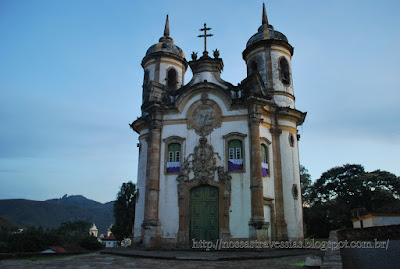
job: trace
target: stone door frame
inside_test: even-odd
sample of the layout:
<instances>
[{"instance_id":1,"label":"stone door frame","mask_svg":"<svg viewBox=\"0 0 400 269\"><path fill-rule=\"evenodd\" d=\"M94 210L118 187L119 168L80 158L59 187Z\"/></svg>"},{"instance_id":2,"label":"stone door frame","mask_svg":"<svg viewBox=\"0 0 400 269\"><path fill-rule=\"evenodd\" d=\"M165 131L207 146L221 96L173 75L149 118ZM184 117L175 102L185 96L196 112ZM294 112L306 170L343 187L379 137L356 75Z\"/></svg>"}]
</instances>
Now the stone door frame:
<instances>
[{"instance_id":1,"label":"stone door frame","mask_svg":"<svg viewBox=\"0 0 400 269\"><path fill-rule=\"evenodd\" d=\"M178 247L183 248L191 248L192 244L190 237L190 191L194 188L202 185L206 185L218 188L219 194L219 239L228 240L232 237L231 236L229 226L229 213L231 190L229 181L229 189L227 186L227 182L223 182L212 180L208 180L205 182L196 179L192 179L178 184L179 225L178 236Z\"/></svg>"}]
</instances>

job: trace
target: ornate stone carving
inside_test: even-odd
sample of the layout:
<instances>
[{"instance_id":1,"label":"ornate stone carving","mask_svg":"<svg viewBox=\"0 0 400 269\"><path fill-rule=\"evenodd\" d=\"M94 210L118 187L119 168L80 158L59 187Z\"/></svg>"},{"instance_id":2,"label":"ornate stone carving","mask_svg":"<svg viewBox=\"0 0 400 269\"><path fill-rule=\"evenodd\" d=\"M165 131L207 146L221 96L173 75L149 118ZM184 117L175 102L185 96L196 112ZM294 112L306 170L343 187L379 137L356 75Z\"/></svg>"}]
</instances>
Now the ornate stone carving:
<instances>
[{"instance_id":1,"label":"ornate stone carving","mask_svg":"<svg viewBox=\"0 0 400 269\"><path fill-rule=\"evenodd\" d=\"M188 123L187 127L190 131L190 129L194 129L197 134L201 136L206 136L212 132L214 128L219 128L221 125L221 111L218 105L214 102L208 98L207 94L203 93L201 97L201 100L193 104L191 108L188 112Z\"/></svg>"},{"instance_id":2,"label":"ornate stone carving","mask_svg":"<svg viewBox=\"0 0 400 269\"><path fill-rule=\"evenodd\" d=\"M204 137L200 137L200 145L195 147L193 157L193 170L195 178L199 180L204 183L210 180L213 180L214 178L216 167L216 160L214 157L213 147L207 143L207 139Z\"/></svg>"},{"instance_id":3,"label":"ornate stone carving","mask_svg":"<svg viewBox=\"0 0 400 269\"><path fill-rule=\"evenodd\" d=\"M224 168L220 166L219 168L218 166L218 179L220 183L224 186L224 190L230 193L231 189L231 181L232 177L227 173L229 172L224 172Z\"/></svg>"},{"instance_id":4,"label":"ornate stone carving","mask_svg":"<svg viewBox=\"0 0 400 269\"><path fill-rule=\"evenodd\" d=\"M194 179L192 180L197 180L202 183L207 183L215 180L215 173L218 169L218 178L223 184L228 183L230 184L230 176L226 173L223 172L224 168L220 166L218 168L216 165L216 157L221 159L218 153L214 152L212 146L207 143L207 140L204 136L199 139L200 144L194 148L194 152L184 159L179 175L177 178L178 183L182 184L189 181L189 173L192 171L194 175Z\"/></svg>"},{"instance_id":5,"label":"ornate stone carving","mask_svg":"<svg viewBox=\"0 0 400 269\"><path fill-rule=\"evenodd\" d=\"M192 60L195 61L196 60L198 56L197 57L197 52L195 52L193 51L191 55Z\"/></svg>"}]
</instances>

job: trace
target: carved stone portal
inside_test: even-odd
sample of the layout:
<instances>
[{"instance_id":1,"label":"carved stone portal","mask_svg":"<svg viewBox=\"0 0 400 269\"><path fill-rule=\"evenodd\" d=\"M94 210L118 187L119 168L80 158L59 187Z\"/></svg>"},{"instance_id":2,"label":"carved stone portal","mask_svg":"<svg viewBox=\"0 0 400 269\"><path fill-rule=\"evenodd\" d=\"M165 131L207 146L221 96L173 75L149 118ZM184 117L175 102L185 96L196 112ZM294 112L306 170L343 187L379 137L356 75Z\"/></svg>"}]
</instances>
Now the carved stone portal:
<instances>
[{"instance_id":1,"label":"carved stone portal","mask_svg":"<svg viewBox=\"0 0 400 269\"><path fill-rule=\"evenodd\" d=\"M219 192L219 213L219 239L229 240L231 236L229 228L229 213L231 190L231 176L226 172L222 166L216 166L216 157L220 159L218 153L214 152L212 146L207 143L207 139L201 136L199 145L195 147L194 152L184 159L180 173L177 178L178 184L179 227L178 236L178 246L186 248L190 247L191 238L189 238L190 220L190 208L189 201L190 195L190 190L195 187L201 185L210 185L218 188ZM217 176L219 180L215 180Z\"/></svg>"}]
</instances>

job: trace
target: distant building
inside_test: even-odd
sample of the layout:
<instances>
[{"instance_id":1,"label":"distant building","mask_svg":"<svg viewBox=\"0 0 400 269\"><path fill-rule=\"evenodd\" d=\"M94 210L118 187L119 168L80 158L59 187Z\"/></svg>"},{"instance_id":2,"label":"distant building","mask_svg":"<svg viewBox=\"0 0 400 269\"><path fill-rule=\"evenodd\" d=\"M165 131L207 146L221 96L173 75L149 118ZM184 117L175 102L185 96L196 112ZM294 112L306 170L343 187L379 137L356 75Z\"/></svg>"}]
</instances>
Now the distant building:
<instances>
[{"instance_id":1,"label":"distant building","mask_svg":"<svg viewBox=\"0 0 400 269\"><path fill-rule=\"evenodd\" d=\"M353 224L353 228L364 228L378 226L384 226L400 224L400 205L390 205L378 209L373 212L369 213L360 214L357 218L352 219Z\"/></svg>"},{"instance_id":2,"label":"distant building","mask_svg":"<svg viewBox=\"0 0 400 269\"><path fill-rule=\"evenodd\" d=\"M110 229L107 229L106 237L107 236L108 237L112 235L112 234L111 230L113 226L112 224L109 228Z\"/></svg>"},{"instance_id":3,"label":"distant building","mask_svg":"<svg viewBox=\"0 0 400 269\"><path fill-rule=\"evenodd\" d=\"M119 241L113 236L108 236L106 237L100 238L100 240L99 241L104 244L106 248L111 248L118 247L118 243Z\"/></svg>"},{"instance_id":4,"label":"distant building","mask_svg":"<svg viewBox=\"0 0 400 269\"><path fill-rule=\"evenodd\" d=\"M119 242L113 235L111 231L111 229L113 226L112 224L107 230L105 238L102 234L98 239L98 241L104 244L106 248L118 247L118 242Z\"/></svg>"},{"instance_id":5,"label":"distant building","mask_svg":"<svg viewBox=\"0 0 400 269\"><path fill-rule=\"evenodd\" d=\"M98 230L95 224L93 222L93 226L89 229L89 234L94 236L97 237L98 237Z\"/></svg>"}]
</instances>

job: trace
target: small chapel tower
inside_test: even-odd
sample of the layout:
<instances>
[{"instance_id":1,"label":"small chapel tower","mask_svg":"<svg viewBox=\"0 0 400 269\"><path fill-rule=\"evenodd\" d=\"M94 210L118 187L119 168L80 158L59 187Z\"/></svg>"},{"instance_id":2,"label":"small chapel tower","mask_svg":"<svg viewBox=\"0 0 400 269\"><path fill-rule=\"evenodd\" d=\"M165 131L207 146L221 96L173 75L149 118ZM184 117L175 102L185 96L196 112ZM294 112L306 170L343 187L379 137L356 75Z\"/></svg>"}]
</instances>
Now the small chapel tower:
<instances>
[{"instance_id":1,"label":"small chapel tower","mask_svg":"<svg viewBox=\"0 0 400 269\"><path fill-rule=\"evenodd\" d=\"M207 37L212 37L211 30L205 23L200 37L204 38L204 51L200 58L194 51L188 63L182 50L174 44L169 32L169 21L167 17L164 33L159 42L149 48L142 62L145 73L143 87L142 115L129 126L139 135L139 156L137 186L140 192L136 205L133 241L148 248L159 247L173 247L190 248L199 240L214 241L221 240L303 240L303 220L301 199L297 127L304 122L306 114L295 108L290 60L293 55L293 49L285 35L275 30L268 22L266 10L263 4L261 25L256 33L249 40L243 53L247 68L247 76L236 86L223 80L220 76L224 66L218 50L214 50L211 57L207 49ZM194 75L188 83L184 84L183 77L189 65Z\"/></svg>"},{"instance_id":2,"label":"small chapel tower","mask_svg":"<svg viewBox=\"0 0 400 269\"><path fill-rule=\"evenodd\" d=\"M92 227L89 229L89 234L95 237L99 236L98 235L98 230L95 224L93 223Z\"/></svg>"}]
</instances>

